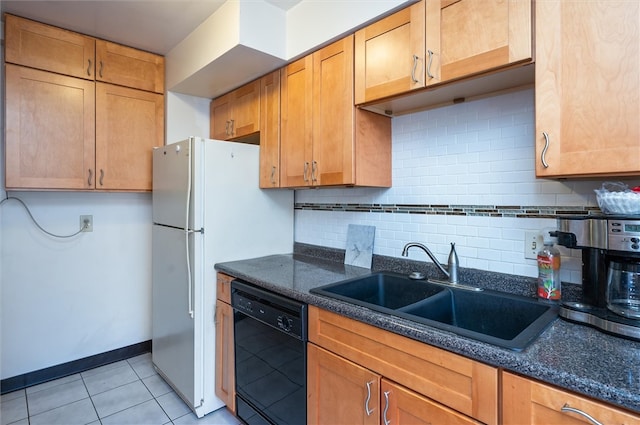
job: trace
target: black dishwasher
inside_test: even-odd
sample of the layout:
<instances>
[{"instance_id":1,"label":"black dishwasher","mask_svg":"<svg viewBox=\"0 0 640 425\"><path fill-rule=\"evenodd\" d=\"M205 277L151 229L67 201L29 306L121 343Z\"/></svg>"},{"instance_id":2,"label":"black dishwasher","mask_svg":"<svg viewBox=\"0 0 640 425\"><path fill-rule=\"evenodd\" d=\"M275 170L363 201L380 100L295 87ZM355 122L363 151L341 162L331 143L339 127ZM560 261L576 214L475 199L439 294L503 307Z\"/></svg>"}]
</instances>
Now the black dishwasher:
<instances>
[{"instance_id":1,"label":"black dishwasher","mask_svg":"<svg viewBox=\"0 0 640 425\"><path fill-rule=\"evenodd\" d=\"M302 303L259 288L239 280L234 280L231 284L231 301L234 313L234 339L237 416L249 425L298 425L306 423L306 352L307 330L307 305Z\"/></svg>"}]
</instances>

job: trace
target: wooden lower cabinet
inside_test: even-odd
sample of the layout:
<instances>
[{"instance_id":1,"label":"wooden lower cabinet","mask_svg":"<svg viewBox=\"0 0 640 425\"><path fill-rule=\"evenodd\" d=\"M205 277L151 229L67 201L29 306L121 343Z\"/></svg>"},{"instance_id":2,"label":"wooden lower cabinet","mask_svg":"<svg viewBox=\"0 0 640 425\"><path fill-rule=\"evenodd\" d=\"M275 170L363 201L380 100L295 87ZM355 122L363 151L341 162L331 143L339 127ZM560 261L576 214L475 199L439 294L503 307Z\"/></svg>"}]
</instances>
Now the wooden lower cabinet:
<instances>
[{"instance_id":1,"label":"wooden lower cabinet","mask_svg":"<svg viewBox=\"0 0 640 425\"><path fill-rule=\"evenodd\" d=\"M380 377L384 380L392 381L436 406L439 414L443 408L447 412L458 415L451 423L474 423L460 421L473 419L488 424L498 424L498 372L496 368L348 318L310 305L309 310L309 341L314 344ZM329 374L313 364L311 354L309 358L310 423L348 423L344 420L336 422L324 421L325 408L320 407L320 416L313 416L313 405L317 396L312 391L319 386L313 379L328 379ZM340 371L335 382L326 384L326 388L335 387L333 392L348 386L337 379L348 374ZM325 397L334 397L333 402L341 401L345 396L335 396L330 392ZM403 407L394 409L398 415L408 414ZM359 406L364 405L364 399L360 396ZM367 392L366 382L360 392ZM324 406L331 404L323 399ZM450 423L444 422L433 421L433 423Z\"/></svg>"},{"instance_id":2,"label":"wooden lower cabinet","mask_svg":"<svg viewBox=\"0 0 640 425\"><path fill-rule=\"evenodd\" d=\"M632 414L621 409L581 396L523 377L507 372L502 372L502 408L503 424L508 425L554 425L607 424L628 425L640 423L640 416Z\"/></svg>"},{"instance_id":3,"label":"wooden lower cabinet","mask_svg":"<svg viewBox=\"0 0 640 425\"><path fill-rule=\"evenodd\" d=\"M236 409L235 402L235 377L234 354L233 323L233 310L230 304L230 283L233 277L218 272L217 279L217 294L215 319L216 329L216 340L215 344L216 352L216 378L215 386L216 394L226 405L231 412L235 413Z\"/></svg>"},{"instance_id":4,"label":"wooden lower cabinet","mask_svg":"<svg viewBox=\"0 0 640 425\"><path fill-rule=\"evenodd\" d=\"M309 343L308 351L308 424L417 424L479 424L480 423L383 377L369 370L319 347Z\"/></svg>"}]
</instances>

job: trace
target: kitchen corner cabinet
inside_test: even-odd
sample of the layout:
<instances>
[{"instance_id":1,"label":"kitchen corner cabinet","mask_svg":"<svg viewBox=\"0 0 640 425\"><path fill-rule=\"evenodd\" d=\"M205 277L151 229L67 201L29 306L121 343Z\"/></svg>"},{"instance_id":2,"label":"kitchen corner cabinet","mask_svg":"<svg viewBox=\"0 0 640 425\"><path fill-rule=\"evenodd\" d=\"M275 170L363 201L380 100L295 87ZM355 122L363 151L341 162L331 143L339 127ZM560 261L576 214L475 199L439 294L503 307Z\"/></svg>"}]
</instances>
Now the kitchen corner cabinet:
<instances>
[{"instance_id":1,"label":"kitchen corner cabinet","mask_svg":"<svg viewBox=\"0 0 640 425\"><path fill-rule=\"evenodd\" d=\"M276 70L260 79L260 178L260 188L276 188L280 187L280 70Z\"/></svg>"},{"instance_id":2,"label":"kitchen corner cabinet","mask_svg":"<svg viewBox=\"0 0 640 425\"><path fill-rule=\"evenodd\" d=\"M315 307L309 306L309 343L308 373L309 423L329 424L338 422L335 415L344 422L343 414L353 414L352 423L366 423L370 420L383 422L385 409L388 405L386 420L400 417L395 423L403 423L403 418L409 418L415 415L420 420L442 423L468 424L477 421L487 424L498 424L498 369L396 334ZM370 408L377 412L374 419L363 410L370 393Z\"/></svg>"},{"instance_id":3,"label":"kitchen corner cabinet","mask_svg":"<svg viewBox=\"0 0 640 425\"><path fill-rule=\"evenodd\" d=\"M319 50L285 67L281 73L281 187L292 187L345 186L343 185L391 187L391 123L390 118L354 107L354 95L353 34Z\"/></svg>"},{"instance_id":4,"label":"kitchen corner cabinet","mask_svg":"<svg viewBox=\"0 0 640 425\"><path fill-rule=\"evenodd\" d=\"M215 361L216 367L216 377L215 390L216 394L226 405L231 412L235 413L236 409L235 404L235 383L233 327L233 311L231 305L231 291L230 284L234 277L219 273L217 275L217 296L215 314L216 337L215 346L216 357Z\"/></svg>"},{"instance_id":5,"label":"kitchen corner cabinet","mask_svg":"<svg viewBox=\"0 0 640 425\"><path fill-rule=\"evenodd\" d=\"M542 383L507 372L502 372L502 406L503 424L513 424L550 425L554 424L573 425L598 423L603 424L625 424L629 425L640 423L640 417L620 409ZM596 423L588 418L595 419Z\"/></svg>"},{"instance_id":6,"label":"kitchen corner cabinet","mask_svg":"<svg viewBox=\"0 0 640 425\"><path fill-rule=\"evenodd\" d=\"M151 191L151 148L164 144L164 58L18 17L6 14L5 52L5 72L6 78L5 101L6 124L5 131L5 180L7 189ZM153 72L149 72L140 62L154 62ZM101 61L96 75L96 55ZM142 81L148 79L150 84L146 86Z\"/></svg>"},{"instance_id":7,"label":"kitchen corner cabinet","mask_svg":"<svg viewBox=\"0 0 640 425\"><path fill-rule=\"evenodd\" d=\"M362 104L389 97L407 93L413 90L460 79L531 61L532 57L532 5L530 0L423 0L415 4L356 32L355 56L356 64L356 104Z\"/></svg>"},{"instance_id":8,"label":"kitchen corner cabinet","mask_svg":"<svg viewBox=\"0 0 640 425\"><path fill-rule=\"evenodd\" d=\"M260 78L220 97L215 99L211 102L210 111L211 118L210 127L210 137L214 139L223 140L232 140L242 138L257 133L260 129L260 89L261 91Z\"/></svg>"},{"instance_id":9,"label":"kitchen corner cabinet","mask_svg":"<svg viewBox=\"0 0 640 425\"><path fill-rule=\"evenodd\" d=\"M640 175L640 89L640 3L624 1L603 1L555 0L536 2L536 19L540 24L536 29L535 107L536 111L536 176L541 177L559 177L582 176L596 177L632 175Z\"/></svg>"}]
</instances>

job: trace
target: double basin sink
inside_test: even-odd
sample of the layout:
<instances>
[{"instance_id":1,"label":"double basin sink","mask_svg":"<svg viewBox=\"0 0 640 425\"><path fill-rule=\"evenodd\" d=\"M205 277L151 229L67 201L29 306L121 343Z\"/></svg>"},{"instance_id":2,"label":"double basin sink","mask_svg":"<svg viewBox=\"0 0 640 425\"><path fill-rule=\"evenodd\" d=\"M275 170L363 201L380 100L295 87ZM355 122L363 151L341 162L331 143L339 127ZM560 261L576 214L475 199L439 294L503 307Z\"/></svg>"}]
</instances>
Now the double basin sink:
<instances>
[{"instance_id":1,"label":"double basin sink","mask_svg":"<svg viewBox=\"0 0 640 425\"><path fill-rule=\"evenodd\" d=\"M413 280L404 275L388 272L381 272L315 288L310 292L369 308L373 310L397 316L480 341L517 351L524 349L539 336L557 316L557 307L531 298L489 290L475 291L452 287L421 280Z\"/></svg>"}]
</instances>

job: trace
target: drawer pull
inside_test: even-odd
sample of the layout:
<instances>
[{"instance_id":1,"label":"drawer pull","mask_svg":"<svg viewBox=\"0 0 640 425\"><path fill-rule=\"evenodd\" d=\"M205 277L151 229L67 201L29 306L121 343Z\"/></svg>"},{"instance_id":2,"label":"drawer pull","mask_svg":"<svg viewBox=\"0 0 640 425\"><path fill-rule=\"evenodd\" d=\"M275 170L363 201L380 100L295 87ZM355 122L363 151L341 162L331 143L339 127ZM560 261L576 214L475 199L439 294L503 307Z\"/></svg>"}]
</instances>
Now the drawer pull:
<instances>
[{"instance_id":1,"label":"drawer pull","mask_svg":"<svg viewBox=\"0 0 640 425\"><path fill-rule=\"evenodd\" d=\"M373 409L369 409L369 404L371 397L371 387L372 381L366 383L367 391L368 395L365 401L365 411L367 415L367 416L371 416L371 415L374 411Z\"/></svg>"},{"instance_id":2,"label":"drawer pull","mask_svg":"<svg viewBox=\"0 0 640 425\"><path fill-rule=\"evenodd\" d=\"M550 142L548 134L544 131L543 134L545 141L545 145L541 154L541 161L544 168L548 168L549 166L547 162L545 157L548 149L549 147Z\"/></svg>"},{"instance_id":3,"label":"drawer pull","mask_svg":"<svg viewBox=\"0 0 640 425\"><path fill-rule=\"evenodd\" d=\"M602 423L597 420L587 413L582 411L582 410L574 408L569 406L568 403L564 403L566 404L561 408L561 411L566 413L567 412L575 413L584 417L594 424L595 425L602 425Z\"/></svg>"},{"instance_id":4,"label":"drawer pull","mask_svg":"<svg viewBox=\"0 0 640 425\"><path fill-rule=\"evenodd\" d=\"M383 415L384 425L390 425L391 423L392 422L387 419L387 414L389 407L389 399L390 391L387 391L383 393L385 398L385 407L383 413Z\"/></svg>"},{"instance_id":5,"label":"drawer pull","mask_svg":"<svg viewBox=\"0 0 640 425\"><path fill-rule=\"evenodd\" d=\"M91 187L92 185L93 170L92 169L88 169L88 186Z\"/></svg>"},{"instance_id":6,"label":"drawer pull","mask_svg":"<svg viewBox=\"0 0 640 425\"><path fill-rule=\"evenodd\" d=\"M99 74L100 78L103 78L103 62L101 59L100 64Z\"/></svg>"},{"instance_id":7,"label":"drawer pull","mask_svg":"<svg viewBox=\"0 0 640 425\"><path fill-rule=\"evenodd\" d=\"M87 75L90 76L91 76L91 69L92 63L91 59L88 59Z\"/></svg>"},{"instance_id":8,"label":"drawer pull","mask_svg":"<svg viewBox=\"0 0 640 425\"><path fill-rule=\"evenodd\" d=\"M104 172L104 170L102 169L100 169L100 175L99 182L100 186L103 186Z\"/></svg>"}]
</instances>

